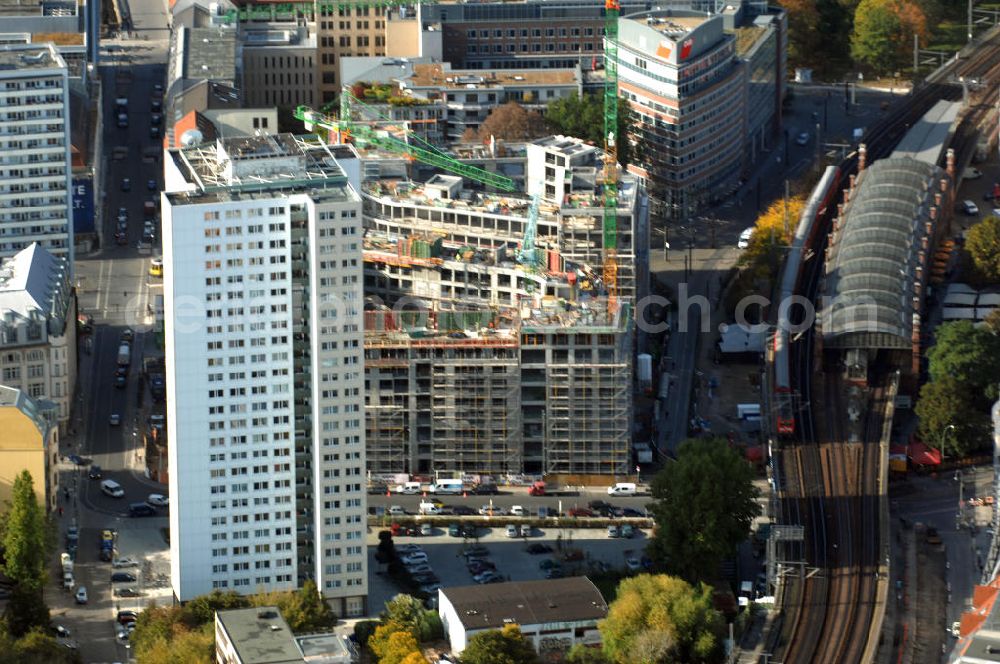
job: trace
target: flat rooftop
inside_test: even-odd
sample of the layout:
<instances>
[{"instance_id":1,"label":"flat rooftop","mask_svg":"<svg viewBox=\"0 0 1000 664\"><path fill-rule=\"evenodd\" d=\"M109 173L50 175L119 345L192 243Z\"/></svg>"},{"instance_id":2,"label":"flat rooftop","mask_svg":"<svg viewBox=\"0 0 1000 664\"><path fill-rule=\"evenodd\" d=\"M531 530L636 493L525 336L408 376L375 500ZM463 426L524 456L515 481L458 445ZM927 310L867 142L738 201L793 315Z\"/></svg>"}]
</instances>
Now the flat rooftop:
<instances>
[{"instance_id":1,"label":"flat rooftop","mask_svg":"<svg viewBox=\"0 0 1000 664\"><path fill-rule=\"evenodd\" d=\"M600 592L587 577L579 576L557 579L442 588L439 593L450 602L463 626L468 630L489 629L498 629L509 623L524 625L543 625L552 623L596 621L606 617L608 608Z\"/></svg>"},{"instance_id":2,"label":"flat rooftop","mask_svg":"<svg viewBox=\"0 0 1000 664\"><path fill-rule=\"evenodd\" d=\"M65 68L66 64L62 57L50 45L28 44L8 44L0 46L0 71L6 71L15 70L19 72L37 69Z\"/></svg>"},{"instance_id":3,"label":"flat rooftop","mask_svg":"<svg viewBox=\"0 0 1000 664\"><path fill-rule=\"evenodd\" d=\"M313 196L321 191L324 197L342 200L357 200L357 195L349 188L347 176L328 145L317 135L296 136L292 134L232 137L218 140L212 144L170 149L168 156L193 190L166 192L172 204L201 203L216 201L230 201L240 197L273 198L280 190L308 188Z\"/></svg>"},{"instance_id":4,"label":"flat rooftop","mask_svg":"<svg viewBox=\"0 0 1000 664\"><path fill-rule=\"evenodd\" d=\"M218 611L215 618L222 626L243 664L283 664L300 663L304 661L290 628L276 607L257 607L246 609Z\"/></svg>"},{"instance_id":5,"label":"flat rooftop","mask_svg":"<svg viewBox=\"0 0 1000 664\"><path fill-rule=\"evenodd\" d=\"M235 30L214 28L183 28L183 49L184 57L183 78L204 79L220 81L235 81L237 66L236 60L237 46Z\"/></svg>"},{"instance_id":6,"label":"flat rooftop","mask_svg":"<svg viewBox=\"0 0 1000 664\"><path fill-rule=\"evenodd\" d=\"M712 17L689 15L672 15L668 16L661 12L655 12L654 15L635 15L627 17L645 24L671 39L676 40L686 35Z\"/></svg>"},{"instance_id":7,"label":"flat rooftop","mask_svg":"<svg viewBox=\"0 0 1000 664\"><path fill-rule=\"evenodd\" d=\"M528 69L510 70L450 70L439 64L413 64L413 74L399 80L405 87L437 87L449 89L467 89L470 85L478 88L487 87L509 87L523 85L576 85L578 73L576 69L542 69L532 70Z\"/></svg>"}]
</instances>

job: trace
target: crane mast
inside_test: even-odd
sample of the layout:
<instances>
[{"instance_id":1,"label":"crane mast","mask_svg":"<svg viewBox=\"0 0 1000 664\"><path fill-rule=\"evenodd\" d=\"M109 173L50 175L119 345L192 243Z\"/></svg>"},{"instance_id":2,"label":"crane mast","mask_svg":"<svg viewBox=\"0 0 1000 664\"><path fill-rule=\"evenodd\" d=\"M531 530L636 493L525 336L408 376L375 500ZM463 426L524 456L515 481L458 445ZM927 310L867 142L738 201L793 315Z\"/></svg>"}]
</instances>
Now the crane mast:
<instances>
[{"instance_id":1,"label":"crane mast","mask_svg":"<svg viewBox=\"0 0 1000 664\"><path fill-rule=\"evenodd\" d=\"M603 279L608 292L608 305L609 313L615 309L618 295L616 250L617 246L618 169L617 150L617 142L622 138L616 135L618 130L618 81L617 58L618 20L620 12L619 0L605 0L605 42L604 55L605 73L604 96L604 120L605 148L603 199Z\"/></svg>"}]
</instances>

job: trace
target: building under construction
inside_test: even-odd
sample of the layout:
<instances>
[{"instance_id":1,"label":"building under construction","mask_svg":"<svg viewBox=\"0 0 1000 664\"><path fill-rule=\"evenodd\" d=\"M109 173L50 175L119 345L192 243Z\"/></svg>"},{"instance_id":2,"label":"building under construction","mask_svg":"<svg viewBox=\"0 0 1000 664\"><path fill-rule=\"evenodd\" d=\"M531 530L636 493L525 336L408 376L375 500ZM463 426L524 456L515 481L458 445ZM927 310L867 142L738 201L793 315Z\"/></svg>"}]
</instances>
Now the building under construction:
<instances>
[{"instance_id":1,"label":"building under construction","mask_svg":"<svg viewBox=\"0 0 1000 664\"><path fill-rule=\"evenodd\" d=\"M437 174L422 184L398 177L370 177L361 185L364 205L366 429L368 468L374 473L560 474L564 475L625 474L632 467L631 432L634 302L644 294L648 278L640 266L647 266L646 200L641 187L627 174L619 182L616 286L610 290L601 280L603 207L599 192L602 152L575 139L554 136L528 145L520 168L527 194L496 194L470 189L462 178ZM365 173L380 171L366 164Z\"/></svg>"}]
</instances>

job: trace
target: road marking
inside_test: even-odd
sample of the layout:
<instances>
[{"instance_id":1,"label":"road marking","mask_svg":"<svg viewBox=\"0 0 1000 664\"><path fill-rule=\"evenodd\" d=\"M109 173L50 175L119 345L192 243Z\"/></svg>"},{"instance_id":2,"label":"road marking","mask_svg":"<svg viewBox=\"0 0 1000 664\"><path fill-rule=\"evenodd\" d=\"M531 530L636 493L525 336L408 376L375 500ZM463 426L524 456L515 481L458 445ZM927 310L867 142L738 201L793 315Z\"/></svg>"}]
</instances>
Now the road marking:
<instances>
[{"instance_id":1,"label":"road marking","mask_svg":"<svg viewBox=\"0 0 1000 664\"><path fill-rule=\"evenodd\" d=\"M107 280L104 286L104 301L103 316L106 320L107 316L108 307L110 300L110 290L112 283L112 274L114 265L113 261L109 259L107 262L108 266L107 276Z\"/></svg>"},{"instance_id":2,"label":"road marking","mask_svg":"<svg viewBox=\"0 0 1000 664\"><path fill-rule=\"evenodd\" d=\"M134 323L137 325L141 323L145 325L145 313L148 302L148 289L145 288L146 284L145 274L148 272L147 262L145 258L139 258L140 265L137 281L135 300L135 316Z\"/></svg>"},{"instance_id":3,"label":"road marking","mask_svg":"<svg viewBox=\"0 0 1000 664\"><path fill-rule=\"evenodd\" d=\"M101 290L103 282L105 261L99 261L99 272L95 290L96 291L95 312L101 310Z\"/></svg>"}]
</instances>

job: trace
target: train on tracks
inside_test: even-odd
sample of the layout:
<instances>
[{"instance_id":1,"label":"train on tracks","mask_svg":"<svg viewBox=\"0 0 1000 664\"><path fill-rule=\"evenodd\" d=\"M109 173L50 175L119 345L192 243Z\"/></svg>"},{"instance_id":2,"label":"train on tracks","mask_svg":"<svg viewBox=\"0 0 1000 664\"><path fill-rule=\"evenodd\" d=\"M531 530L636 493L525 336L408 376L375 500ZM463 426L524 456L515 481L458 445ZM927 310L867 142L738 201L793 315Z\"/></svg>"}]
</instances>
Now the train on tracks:
<instances>
[{"instance_id":1,"label":"train on tracks","mask_svg":"<svg viewBox=\"0 0 1000 664\"><path fill-rule=\"evenodd\" d=\"M804 307L794 307L794 297L800 286L806 261L813 257L817 239L824 226L822 222L840 189L841 169L832 165L827 167L822 177L810 196L795 232L782 273L777 325L771 343L774 372L773 387L773 403L777 406L776 425L777 433L782 436L793 436L796 431L796 408L795 388L791 374L791 342L796 330L814 323L815 310L806 311Z\"/></svg>"}]
</instances>

